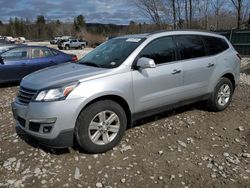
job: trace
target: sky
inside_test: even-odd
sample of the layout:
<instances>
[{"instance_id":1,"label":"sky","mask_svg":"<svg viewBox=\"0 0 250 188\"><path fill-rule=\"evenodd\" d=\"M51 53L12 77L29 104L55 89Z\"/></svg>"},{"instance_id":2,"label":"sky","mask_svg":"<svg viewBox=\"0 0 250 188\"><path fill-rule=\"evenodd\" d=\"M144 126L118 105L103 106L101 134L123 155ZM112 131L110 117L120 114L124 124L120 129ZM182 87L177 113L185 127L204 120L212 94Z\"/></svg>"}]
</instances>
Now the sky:
<instances>
[{"instance_id":1,"label":"sky","mask_svg":"<svg viewBox=\"0 0 250 188\"><path fill-rule=\"evenodd\" d=\"M139 13L138 9L134 3L134 0L0 0L0 20L4 22L8 21L10 17L18 17L27 18L31 20L35 19L37 15L44 15L46 19L51 20L61 19L61 21L65 21L69 22L74 20L72 19L81 13L85 18L86 22L91 23L109 23L126 25L131 20L138 22L143 22L148 21L143 15Z\"/></svg>"}]
</instances>

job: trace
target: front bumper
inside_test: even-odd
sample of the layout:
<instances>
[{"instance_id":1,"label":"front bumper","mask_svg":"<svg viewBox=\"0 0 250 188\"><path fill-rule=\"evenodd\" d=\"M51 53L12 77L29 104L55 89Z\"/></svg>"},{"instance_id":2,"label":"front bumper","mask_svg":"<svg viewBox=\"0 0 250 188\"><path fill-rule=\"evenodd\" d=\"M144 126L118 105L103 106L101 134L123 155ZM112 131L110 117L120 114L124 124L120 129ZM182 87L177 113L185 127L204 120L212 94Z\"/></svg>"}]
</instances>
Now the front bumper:
<instances>
[{"instance_id":1,"label":"front bumper","mask_svg":"<svg viewBox=\"0 0 250 188\"><path fill-rule=\"evenodd\" d=\"M16 121L16 127L24 132L31 137L38 141L40 144L56 148L69 147L73 146L74 129L76 120L81 110L81 105L84 99L70 99L72 100L67 100L51 102L31 102L27 105L20 104L16 101L12 103L12 107L13 115Z\"/></svg>"},{"instance_id":2,"label":"front bumper","mask_svg":"<svg viewBox=\"0 0 250 188\"><path fill-rule=\"evenodd\" d=\"M42 145L47 147L56 148L61 148L72 147L73 145L74 129L65 130L61 131L57 137L53 139L48 139L37 137L26 132L19 126L16 126L16 131L19 136L23 137L24 135L28 138L31 138L33 142L34 140L38 145Z\"/></svg>"}]
</instances>

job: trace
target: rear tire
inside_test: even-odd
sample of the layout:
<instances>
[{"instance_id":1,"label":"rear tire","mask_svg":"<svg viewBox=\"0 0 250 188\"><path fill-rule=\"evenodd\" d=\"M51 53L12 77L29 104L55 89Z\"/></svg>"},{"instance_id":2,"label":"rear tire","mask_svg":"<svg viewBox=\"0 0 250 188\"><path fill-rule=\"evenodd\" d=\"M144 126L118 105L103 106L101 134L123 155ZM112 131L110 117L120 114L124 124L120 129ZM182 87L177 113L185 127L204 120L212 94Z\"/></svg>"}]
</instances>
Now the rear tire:
<instances>
[{"instance_id":1,"label":"rear tire","mask_svg":"<svg viewBox=\"0 0 250 188\"><path fill-rule=\"evenodd\" d=\"M85 47L86 46L82 45L81 44L80 49L84 49Z\"/></svg>"},{"instance_id":2,"label":"rear tire","mask_svg":"<svg viewBox=\"0 0 250 188\"><path fill-rule=\"evenodd\" d=\"M119 143L123 136L127 126L127 118L125 113L122 107L117 103L111 100L103 100L94 103L88 106L84 109L82 111L78 117L76 122L75 131L75 137L78 144L82 150L88 153L100 153L105 152L111 149Z\"/></svg>"},{"instance_id":3,"label":"rear tire","mask_svg":"<svg viewBox=\"0 0 250 188\"><path fill-rule=\"evenodd\" d=\"M65 48L65 50L69 50L70 49L69 45L66 45Z\"/></svg>"},{"instance_id":4,"label":"rear tire","mask_svg":"<svg viewBox=\"0 0 250 188\"><path fill-rule=\"evenodd\" d=\"M209 100L208 101L208 105L211 110L216 111L222 111L228 107L231 102L233 93L234 92L233 88L233 84L232 83L228 78L222 77L216 86Z\"/></svg>"}]
</instances>

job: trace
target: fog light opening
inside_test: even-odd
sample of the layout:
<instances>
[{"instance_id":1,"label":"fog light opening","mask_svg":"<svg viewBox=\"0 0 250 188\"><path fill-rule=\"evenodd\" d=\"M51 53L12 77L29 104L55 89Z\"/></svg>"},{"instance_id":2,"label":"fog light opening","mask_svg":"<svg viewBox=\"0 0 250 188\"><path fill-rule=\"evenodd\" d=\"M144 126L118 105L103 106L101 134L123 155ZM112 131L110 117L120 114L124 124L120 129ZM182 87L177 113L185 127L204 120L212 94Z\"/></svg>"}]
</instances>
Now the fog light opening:
<instances>
[{"instance_id":1,"label":"fog light opening","mask_svg":"<svg viewBox=\"0 0 250 188\"><path fill-rule=\"evenodd\" d=\"M50 133L52 128L52 126L44 126L43 129L43 133Z\"/></svg>"}]
</instances>

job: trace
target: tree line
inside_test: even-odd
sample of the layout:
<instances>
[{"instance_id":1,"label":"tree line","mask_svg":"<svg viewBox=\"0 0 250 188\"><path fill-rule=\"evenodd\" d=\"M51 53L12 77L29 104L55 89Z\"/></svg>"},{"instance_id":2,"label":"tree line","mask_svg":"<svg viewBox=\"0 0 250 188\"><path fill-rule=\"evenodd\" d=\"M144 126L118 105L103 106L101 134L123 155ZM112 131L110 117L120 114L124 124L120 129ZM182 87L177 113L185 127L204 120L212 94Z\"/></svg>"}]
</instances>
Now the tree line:
<instances>
[{"instance_id":1,"label":"tree line","mask_svg":"<svg viewBox=\"0 0 250 188\"><path fill-rule=\"evenodd\" d=\"M190 28L199 29L209 29L216 30L237 28L238 29L244 29L250 27L250 0L134 0L136 5L141 11L144 15L148 17L152 22L156 24L161 28L163 23L171 23L174 29Z\"/></svg>"},{"instance_id":2,"label":"tree line","mask_svg":"<svg viewBox=\"0 0 250 188\"><path fill-rule=\"evenodd\" d=\"M44 16L43 15L39 15L34 22L32 22L28 19L18 18L19 17L11 18L10 18L8 23L4 24L0 20L0 35L11 36L16 37L23 36L30 39L46 39L51 38L55 36L68 35L74 35L78 32L81 32L81 29L85 27L85 21L83 16L81 15L77 16L74 20L73 24L71 23L63 23L59 20L50 21L46 20Z\"/></svg>"},{"instance_id":3,"label":"tree line","mask_svg":"<svg viewBox=\"0 0 250 188\"><path fill-rule=\"evenodd\" d=\"M86 23L84 15L79 15L74 18L72 22L62 22L59 20L46 20L44 16L40 15L36 17L35 21L30 21L29 19L17 18L10 18L8 23L4 23L0 20L0 35L18 37L23 36L29 39L47 40L53 37L58 36L68 35L86 39L94 42L103 40L107 37L131 33L141 33L150 32L161 29L165 29L169 30L174 29L192 29L215 30L240 29L250 28L250 0L133 0L136 6L138 7L140 16L144 18L148 18L149 23L137 23L132 20L126 25L102 24Z\"/></svg>"},{"instance_id":4,"label":"tree line","mask_svg":"<svg viewBox=\"0 0 250 188\"><path fill-rule=\"evenodd\" d=\"M52 38L56 36L61 36L66 35L71 36L75 36L83 39L85 34L90 33L93 35L100 35L104 37L115 35L124 31L127 26L111 24L91 23L86 23L83 15L79 15L75 17L72 23L62 22L59 20L46 20L43 15L39 15L33 22L28 19L18 18L19 17L10 18L8 22L4 24L1 20L0 23L0 35L18 37L22 36L28 39L46 40Z\"/></svg>"}]
</instances>

